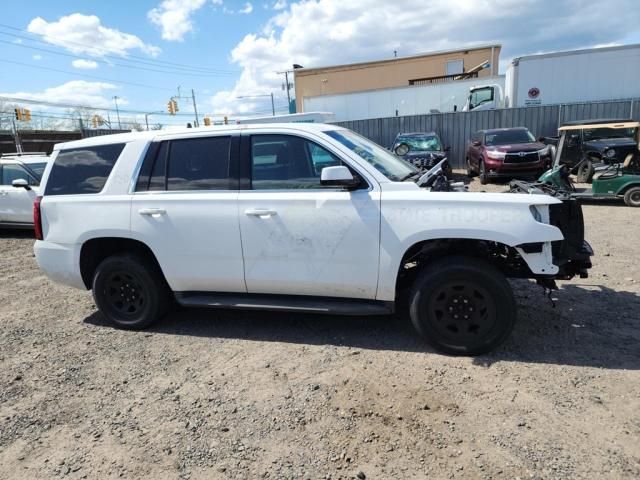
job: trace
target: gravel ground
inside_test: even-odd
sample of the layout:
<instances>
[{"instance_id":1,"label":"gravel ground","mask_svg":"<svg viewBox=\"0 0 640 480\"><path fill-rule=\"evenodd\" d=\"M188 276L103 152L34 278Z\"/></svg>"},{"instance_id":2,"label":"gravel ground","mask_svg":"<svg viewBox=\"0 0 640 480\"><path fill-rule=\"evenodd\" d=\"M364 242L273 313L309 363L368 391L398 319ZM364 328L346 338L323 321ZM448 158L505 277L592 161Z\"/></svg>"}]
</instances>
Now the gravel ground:
<instances>
[{"instance_id":1,"label":"gravel ground","mask_svg":"<svg viewBox=\"0 0 640 480\"><path fill-rule=\"evenodd\" d=\"M475 358L447 357L424 346L401 318L353 318L249 312L183 310L172 314L149 332L127 332L110 328L96 311L90 294L50 283L35 266L30 234L0 231L0 478L7 478L291 478L431 478L499 479L640 478L640 232L639 211L614 203L597 203L584 206L588 238L597 252L589 279L561 283L554 306L531 281L513 282L519 306L519 321L510 340L493 354ZM486 189L504 190L503 184Z\"/></svg>"}]
</instances>

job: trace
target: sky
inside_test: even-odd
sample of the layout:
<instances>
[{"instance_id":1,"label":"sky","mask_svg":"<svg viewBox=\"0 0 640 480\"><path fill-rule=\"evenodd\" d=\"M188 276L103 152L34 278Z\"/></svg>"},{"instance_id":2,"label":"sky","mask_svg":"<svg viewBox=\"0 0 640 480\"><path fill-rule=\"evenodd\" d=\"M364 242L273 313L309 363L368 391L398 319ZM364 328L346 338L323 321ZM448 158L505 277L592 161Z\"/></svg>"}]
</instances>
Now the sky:
<instances>
[{"instance_id":1,"label":"sky","mask_svg":"<svg viewBox=\"0 0 640 480\"><path fill-rule=\"evenodd\" d=\"M195 92L199 114L217 116L270 115L272 92L277 113L287 113L287 102L282 71L289 69L294 63L309 67L391 58L396 50L399 56L490 43L502 43L501 72L513 57L528 54L640 42L640 2L636 0L610 0L606 2L587 2L580 0L301 0L125 0L26 0L0 0L5 7L0 22L0 97L23 98L49 102L53 105L31 105L31 111L42 116L64 114L56 104L69 104L114 109L116 101L123 117L141 121L148 112L153 123L184 124L192 118L191 89ZM179 116L166 116L167 101L177 94L180 86ZM104 111L105 115L115 118L115 112Z\"/></svg>"}]
</instances>

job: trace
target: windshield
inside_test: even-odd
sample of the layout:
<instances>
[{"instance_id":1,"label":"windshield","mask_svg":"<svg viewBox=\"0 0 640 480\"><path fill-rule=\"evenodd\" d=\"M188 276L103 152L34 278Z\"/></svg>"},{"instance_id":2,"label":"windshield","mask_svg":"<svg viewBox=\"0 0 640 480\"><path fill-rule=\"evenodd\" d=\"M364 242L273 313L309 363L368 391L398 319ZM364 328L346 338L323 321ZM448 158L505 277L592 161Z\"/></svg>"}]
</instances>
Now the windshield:
<instances>
[{"instance_id":1,"label":"windshield","mask_svg":"<svg viewBox=\"0 0 640 480\"><path fill-rule=\"evenodd\" d=\"M43 174L44 170L46 166L46 162L42 162L44 163L30 163L26 164L28 168L32 170L33 172L37 174L38 178L41 178Z\"/></svg>"},{"instance_id":2,"label":"windshield","mask_svg":"<svg viewBox=\"0 0 640 480\"><path fill-rule=\"evenodd\" d=\"M327 135L336 140L366 161L388 178L393 181L402 181L418 172L416 168L393 155L378 145L350 130L334 130L323 132Z\"/></svg>"},{"instance_id":3,"label":"windshield","mask_svg":"<svg viewBox=\"0 0 640 480\"><path fill-rule=\"evenodd\" d=\"M504 145L516 144L531 143L536 141L534 136L527 129L516 129L512 130L507 130L494 132L485 134L485 143L487 146Z\"/></svg>"},{"instance_id":4,"label":"windshield","mask_svg":"<svg viewBox=\"0 0 640 480\"><path fill-rule=\"evenodd\" d=\"M598 128L594 129L584 129L584 136L585 140L591 140L609 138L634 138L634 128L613 129L611 128Z\"/></svg>"},{"instance_id":5,"label":"windshield","mask_svg":"<svg viewBox=\"0 0 640 480\"><path fill-rule=\"evenodd\" d=\"M411 151L441 151L442 147L439 139L437 136L427 135L421 135L419 136L401 136L396 139L394 147L401 144L405 144L409 146Z\"/></svg>"}]
</instances>

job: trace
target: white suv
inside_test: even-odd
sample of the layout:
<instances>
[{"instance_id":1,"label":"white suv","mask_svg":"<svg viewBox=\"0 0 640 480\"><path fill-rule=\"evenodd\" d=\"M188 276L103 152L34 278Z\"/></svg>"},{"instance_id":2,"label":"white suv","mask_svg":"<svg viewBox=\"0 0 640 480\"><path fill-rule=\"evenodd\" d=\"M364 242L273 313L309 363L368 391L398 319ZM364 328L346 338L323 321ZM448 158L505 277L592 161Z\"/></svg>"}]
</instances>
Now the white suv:
<instances>
[{"instance_id":1,"label":"white suv","mask_svg":"<svg viewBox=\"0 0 640 480\"><path fill-rule=\"evenodd\" d=\"M41 155L17 154L15 155L4 155L0 157L0 228L33 228L33 207L35 198L39 195L40 180L49 157Z\"/></svg>"},{"instance_id":2,"label":"white suv","mask_svg":"<svg viewBox=\"0 0 640 480\"><path fill-rule=\"evenodd\" d=\"M163 316L174 299L183 306L234 308L364 315L391 314L401 298L408 298L411 319L417 330L434 346L449 353L476 354L490 350L509 336L517 312L507 277L533 278L550 287L554 279L586 274L591 252L583 238L581 211L550 196L488 193L436 192L423 186L419 171L353 131L329 125L267 124L110 135L57 145L43 178L43 196L36 201L36 258L41 268L54 280L83 289L92 289L97 306L110 321L123 328L144 328ZM571 232L566 240L556 223Z\"/></svg>"}]
</instances>

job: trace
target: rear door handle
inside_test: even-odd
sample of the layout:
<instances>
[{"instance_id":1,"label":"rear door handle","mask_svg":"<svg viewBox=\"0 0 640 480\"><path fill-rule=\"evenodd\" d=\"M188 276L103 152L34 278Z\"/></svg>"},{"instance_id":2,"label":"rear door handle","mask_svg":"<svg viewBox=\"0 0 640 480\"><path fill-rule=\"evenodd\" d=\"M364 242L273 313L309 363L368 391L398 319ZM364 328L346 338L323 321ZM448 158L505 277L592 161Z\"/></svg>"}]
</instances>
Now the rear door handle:
<instances>
[{"instance_id":1,"label":"rear door handle","mask_svg":"<svg viewBox=\"0 0 640 480\"><path fill-rule=\"evenodd\" d=\"M166 214L166 210L161 208L144 208L139 210L139 214L141 215L154 216L154 217Z\"/></svg>"},{"instance_id":2,"label":"rear door handle","mask_svg":"<svg viewBox=\"0 0 640 480\"><path fill-rule=\"evenodd\" d=\"M277 215L277 213L275 210L265 209L247 209L246 211L245 209L245 214L249 216L254 216L262 218L268 218Z\"/></svg>"}]
</instances>

